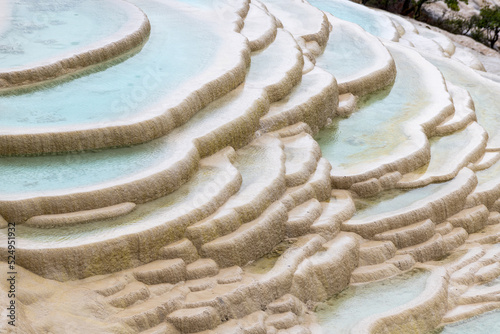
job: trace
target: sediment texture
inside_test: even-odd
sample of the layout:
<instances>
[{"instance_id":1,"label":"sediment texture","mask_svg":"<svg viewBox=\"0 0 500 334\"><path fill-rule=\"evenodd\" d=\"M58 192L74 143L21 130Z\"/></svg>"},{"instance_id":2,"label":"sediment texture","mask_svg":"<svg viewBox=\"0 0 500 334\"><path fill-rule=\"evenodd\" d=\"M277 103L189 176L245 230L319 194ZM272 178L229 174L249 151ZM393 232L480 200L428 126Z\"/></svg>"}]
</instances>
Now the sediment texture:
<instances>
[{"instance_id":1,"label":"sediment texture","mask_svg":"<svg viewBox=\"0 0 500 334\"><path fill-rule=\"evenodd\" d=\"M100 49L87 46L82 53L50 63L48 68L27 67L22 75L14 70L7 72L9 94L26 94L28 85L66 75L82 73L92 76L117 64L109 62L139 55L148 41L148 13L169 9L202 25L220 41L215 58L198 54L207 64L175 93L153 108L120 123L110 120L90 126L78 123L74 128L7 129L0 134L0 181L6 184L0 191L0 268L7 272L9 227L16 223L16 265L19 287L16 301L19 327L23 333L328 333L332 329L314 311L333 304L337 316L346 310L358 320L337 320L337 324L354 333L425 333L499 308L500 251L500 156L496 144L496 107L490 104L499 87L488 76L468 75L482 66L445 36L417 27L403 18L339 0L323 1L242 0L213 2L133 0L131 5L142 19L134 21L136 29L107 39ZM353 310L337 301L358 302L359 292L383 282L412 280L414 275L426 276L410 300L379 311L371 299ZM391 304L402 295L394 284L394 292L370 297ZM1 303L7 302L8 281L3 279ZM63 81L54 80L45 90L57 89ZM179 40L175 48L194 48ZM0 33L13 23L6 19L0 29ZM2 321L0 331L11 329ZM469 76L475 85L466 85Z\"/></svg>"}]
</instances>

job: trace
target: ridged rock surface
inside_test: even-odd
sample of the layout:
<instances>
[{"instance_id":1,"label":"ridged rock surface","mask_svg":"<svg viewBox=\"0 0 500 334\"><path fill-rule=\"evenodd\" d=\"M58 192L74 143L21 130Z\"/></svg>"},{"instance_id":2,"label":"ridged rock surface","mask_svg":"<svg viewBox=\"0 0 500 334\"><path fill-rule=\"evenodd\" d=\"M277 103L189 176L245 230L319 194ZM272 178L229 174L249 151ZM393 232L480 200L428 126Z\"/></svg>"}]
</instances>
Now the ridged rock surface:
<instances>
[{"instance_id":1,"label":"ridged rock surface","mask_svg":"<svg viewBox=\"0 0 500 334\"><path fill-rule=\"evenodd\" d=\"M416 26L404 18L342 0L230 0L204 1L180 0L107 0L98 14L92 0L80 4L67 0L28 5L9 0L0 3L0 56L23 64L0 67L0 266L3 273L16 272L16 299L8 295L12 283L4 278L0 286L2 308L16 302L16 327L0 321L1 333L155 333L428 333L477 316L478 326L500 306L500 147L498 115L500 86L470 51L440 33ZM108 35L73 33L82 24L94 24L103 15L110 15L99 28ZM27 13L46 12L46 25L31 23ZM50 36L61 36L75 43L61 51ZM70 28L61 19L77 15ZM25 37L36 31L47 40ZM24 36L21 44L11 41ZM104 9L115 8L114 16Z\"/></svg>"}]
</instances>

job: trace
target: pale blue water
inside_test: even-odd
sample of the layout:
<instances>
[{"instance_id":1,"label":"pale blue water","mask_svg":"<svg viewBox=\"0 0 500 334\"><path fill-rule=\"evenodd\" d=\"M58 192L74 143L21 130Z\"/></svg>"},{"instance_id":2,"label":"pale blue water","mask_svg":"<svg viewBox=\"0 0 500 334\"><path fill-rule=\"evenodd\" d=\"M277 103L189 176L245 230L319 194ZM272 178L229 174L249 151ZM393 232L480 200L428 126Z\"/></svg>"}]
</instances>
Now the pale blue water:
<instances>
[{"instance_id":1,"label":"pale blue water","mask_svg":"<svg viewBox=\"0 0 500 334\"><path fill-rule=\"evenodd\" d=\"M453 324L447 326L442 330L441 334L489 334L500 333L500 310L495 310L464 321Z\"/></svg>"},{"instance_id":2,"label":"pale blue water","mask_svg":"<svg viewBox=\"0 0 500 334\"><path fill-rule=\"evenodd\" d=\"M329 40L324 52L316 61L316 65L326 70L334 75L339 82L348 76L362 73L373 64L377 60L373 56L373 51L363 38L361 38L354 33L349 31L349 29L345 29L343 25L334 25L333 30L329 37Z\"/></svg>"},{"instance_id":3,"label":"pale blue water","mask_svg":"<svg viewBox=\"0 0 500 334\"><path fill-rule=\"evenodd\" d=\"M160 100L169 96L182 84L198 75L209 66L222 42L221 38L211 30L216 28L206 24L199 24L198 20L159 2L136 0L135 2L148 16L153 26L149 40L138 54L108 69L79 78L54 87L19 95L9 96L0 96L0 128L21 129L29 132L29 128L48 127L55 129L64 129L69 125L92 124L130 118L149 108Z\"/></svg>"},{"instance_id":4,"label":"pale blue water","mask_svg":"<svg viewBox=\"0 0 500 334\"><path fill-rule=\"evenodd\" d=\"M36 247L54 247L75 246L81 244L92 243L142 231L164 224L168 220L173 220L178 217L205 204L213 198L207 194L213 194L223 187L227 178L227 170L213 167L203 167L185 184L175 192L166 196L139 206L131 213L121 217L91 223L48 229L31 228L23 225L18 227L16 231L20 237L19 244L23 247L31 248ZM0 230L0 235L5 235L5 230Z\"/></svg>"},{"instance_id":5,"label":"pale blue water","mask_svg":"<svg viewBox=\"0 0 500 334\"><path fill-rule=\"evenodd\" d=\"M13 6L11 23L9 27L0 37L0 72L17 66L28 65L55 56L84 47L100 40L115 33L127 22L128 18L123 8L110 5L107 1L97 0L67 0L63 1L57 0L46 0L42 1L11 1Z\"/></svg>"},{"instance_id":6,"label":"pale blue water","mask_svg":"<svg viewBox=\"0 0 500 334\"><path fill-rule=\"evenodd\" d=\"M370 316L385 312L407 303L419 296L425 290L426 282L430 275L429 271L413 270L407 273L381 281L361 285L351 286L316 309L316 315L324 333L346 334L351 333L351 329L362 320Z\"/></svg>"},{"instance_id":7,"label":"pale blue water","mask_svg":"<svg viewBox=\"0 0 500 334\"><path fill-rule=\"evenodd\" d=\"M391 39L392 35L386 27L391 24L389 19L360 5L351 2L347 0L309 0L308 2L321 10L329 13L343 20L358 24L366 31L378 37L389 39Z\"/></svg>"},{"instance_id":8,"label":"pale blue water","mask_svg":"<svg viewBox=\"0 0 500 334\"><path fill-rule=\"evenodd\" d=\"M94 185L104 182L133 175L146 169L151 168L173 157L177 150L176 145L168 145L165 140L160 139L139 146L119 148L94 152L89 152L57 156L13 157L4 157L0 159L0 181L1 186L0 194L7 195L11 194L32 193L42 194L47 191L56 190L61 190Z\"/></svg>"},{"instance_id":9,"label":"pale blue water","mask_svg":"<svg viewBox=\"0 0 500 334\"><path fill-rule=\"evenodd\" d=\"M232 122L246 112L247 108L256 99L261 97L259 90L235 90L224 97L214 102L199 112L185 124L164 137L144 144L128 147L109 149L98 151L56 156L10 157L0 157L0 184L4 184L0 190L0 195L5 195L30 193L43 195L46 191L56 190L67 190L79 187L88 187L115 180L122 180L141 172L150 173L149 171L160 166L160 164L169 165L177 162L186 150L192 148L190 142ZM221 141L226 139L221 137Z\"/></svg>"},{"instance_id":10,"label":"pale blue water","mask_svg":"<svg viewBox=\"0 0 500 334\"><path fill-rule=\"evenodd\" d=\"M418 111L428 106L431 102L429 94L425 88L425 81L420 76L420 72L415 63L407 59L404 54L395 51L391 51L396 63L398 72L393 87L371 95L361 104L359 109L348 118L335 120L331 125L322 129L315 137L321 148L324 157L330 161L333 167L333 172L337 169L347 170L351 169L362 168L362 164L380 161L398 149L405 151L401 147L408 143L408 137L404 132L403 127L404 123L418 116Z\"/></svg>"}]
</instances>

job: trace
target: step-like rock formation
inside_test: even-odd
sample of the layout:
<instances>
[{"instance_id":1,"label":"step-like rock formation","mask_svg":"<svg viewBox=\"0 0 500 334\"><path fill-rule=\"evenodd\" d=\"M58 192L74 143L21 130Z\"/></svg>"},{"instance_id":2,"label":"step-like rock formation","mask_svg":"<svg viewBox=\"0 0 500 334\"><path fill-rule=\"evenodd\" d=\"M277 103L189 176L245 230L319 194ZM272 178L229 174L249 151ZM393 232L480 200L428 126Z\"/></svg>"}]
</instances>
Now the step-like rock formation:
<instances>
[{"instance_id":1,"label":"step-like rock formation","mask_svg":"<svg viewBox=\"0 0 500 334\"><path fill-rule=\"evenodd\" d=\"M494 311L500 309L500 153L498 117L499 83L466 48L455 44L452 39L402 17L342 0L240 0L192 1L116 0L76 2L68 0L23 3L7 0L0 5L0 89L0 270L16 277L16 328L23 333L236 333L427 333L477 316L478 326L488 326ZM0 304L7 308L13 300L8 293L13 282L2 280ZM27 13L46 12L55 5L45 24L36 24ZM3 320L0 332L11 333L11 326ZM81 33L83 24L89 24L87 36ZM11 43L16 35L22 43Z\"/></svg>"}]
</instances>

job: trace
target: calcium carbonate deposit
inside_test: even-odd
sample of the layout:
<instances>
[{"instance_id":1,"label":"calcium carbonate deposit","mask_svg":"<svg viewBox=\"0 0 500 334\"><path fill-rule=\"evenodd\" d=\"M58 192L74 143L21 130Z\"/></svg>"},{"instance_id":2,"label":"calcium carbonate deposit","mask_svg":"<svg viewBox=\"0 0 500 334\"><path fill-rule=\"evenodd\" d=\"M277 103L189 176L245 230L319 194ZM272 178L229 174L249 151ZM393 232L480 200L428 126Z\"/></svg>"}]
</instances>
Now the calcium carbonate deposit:
<instances>
[{"instance_id":1,"label":"calcium carbonate deposit","mask_svg":"<svg viewBox=\"0 0 500 334\"><path fill-rule=\"evenodd\" d=\"M341 0L0 0L0 333L52 334L109 333L297 334L334 333L497 333L500 315L500 76L487 72L473 52L435 31L414 24L401 17Z\"/></svg>"}]
</instances>

